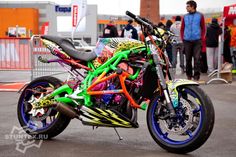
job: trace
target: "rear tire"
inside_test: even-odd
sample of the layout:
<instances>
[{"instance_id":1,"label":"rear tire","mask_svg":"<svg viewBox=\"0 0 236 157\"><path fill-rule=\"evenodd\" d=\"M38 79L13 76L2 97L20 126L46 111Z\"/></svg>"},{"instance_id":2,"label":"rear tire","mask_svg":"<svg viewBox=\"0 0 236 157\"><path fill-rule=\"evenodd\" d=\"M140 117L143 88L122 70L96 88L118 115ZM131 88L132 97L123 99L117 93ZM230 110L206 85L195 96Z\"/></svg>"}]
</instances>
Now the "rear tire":
<instances>
[{"instance_id":1,"label":"rear tire","mask_svg":"<svg viewBox=\"0 0 236 157\"><path fill-rule=\"evenodd\" d=\"M53 107L44 109L44 110L48 111L46 116L45 116L41 122L39 121L40 117L39 116L37 120L32 120L32 115L29 114L29 109L27 112L27 107L31 107L30 106L28 102L31 98L32 100L32 95L35 94L34 91L35 89L43 87L44 88L48 88L52 87L56 88L60 87L62 83L59 79L53 77L47 76L43 76L45 77L41 77L34 80L28 85L26 87L21 94L18 103L17 111L18 119L20 124L26 132L27 133L35 138L40 139L49 139L56 136L62 132L68 125L69 124L71 119L55 110ZM55 118L47 127L47 121L49 117L51 121L51 117ZM41 128L37 127L37 123L42 123L42 127ZM43 117L44 115L40 116Z\"/></svg>"},{"instance_id":2,"label":"rear tire","mask_svg":"<svg viewBox=\"0 0 236 157\"><path fill-rule=\"evenodd\" d=\"M187 153L193 151L197 149L204 144L209 137L213 129L214 123L214 110L213 105L209 97L205 93L204 91L197 86L182 86L177 89L180 94L182 101L190 106L194 107L198 106L198 108L191 110L193 114L191 115L196 115L196 117L199 116L199 121L197 120L198 124L195 124L193 117L191 124L194 126L192 126L180 135L180 139L174 139L177 134L172 138L172 134L176 128L173 127L173 132L171 132L173 124L167 125L167 132L164 131L165 125L161 127L161 124L170 124L168 123L162 123L161 121L165 121L172 122L167 119L163 120L157 114L161 115L159 113L163 114L163 112L158 113L157 109L161 104L161 98L159 95L155 96L148 108L147 115L147 123L149 131L152 137L158 145L159 145L164 149L170 152L182 154ZM192 95L194 99L190 101L187 96L187 94ZM181 124L182 124L186 121L184 120L190 118L186 114ZM194 103L195 98L198 103ZM181 113L180 115L184 115L186 113ZM183 137L188 139L181 139ZM184 111L186 112L186 106ZM179 123L176 120L175 123ZM194 124L197 125L195 128ZM164 109L160 111L165 111ZM178 126L181 128L181 125Z\"/></svg>"}]
</instances>

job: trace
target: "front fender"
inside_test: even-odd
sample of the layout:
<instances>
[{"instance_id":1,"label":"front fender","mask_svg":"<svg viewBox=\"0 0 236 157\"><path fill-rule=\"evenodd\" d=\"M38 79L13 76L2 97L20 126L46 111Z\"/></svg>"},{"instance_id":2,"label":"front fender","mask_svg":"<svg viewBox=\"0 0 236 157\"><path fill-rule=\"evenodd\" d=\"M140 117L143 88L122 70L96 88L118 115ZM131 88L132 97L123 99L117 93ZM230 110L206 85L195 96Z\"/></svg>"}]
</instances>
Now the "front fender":
<instances>
[{"instance_id":1,"label":"front fender","mask_svg":"<svg viewBox=\"0 0 236 157\"><path fill-rule=\"evenodd\" d=\"M177 79L173 80L170 80L166 82L168 89L169 94L174 108L176 108L178 106L179 100L178 94L177 87L187 85L199 85L198 83L190 80L182 79Z\"/></svg>"},{"instance_id":2,"label":"front fender","mask_svg":"<svg viewBox=\"0 0 236 157\"><path fill-rule=\"evenodd\" d=\"M189 80L183 79L177 79L173 80L170 80L166 82L167 86L168 86L168 90L172 90L175 89L180 86L185 85L199 85L199 83Z\"/></svg>"}]
</instances>

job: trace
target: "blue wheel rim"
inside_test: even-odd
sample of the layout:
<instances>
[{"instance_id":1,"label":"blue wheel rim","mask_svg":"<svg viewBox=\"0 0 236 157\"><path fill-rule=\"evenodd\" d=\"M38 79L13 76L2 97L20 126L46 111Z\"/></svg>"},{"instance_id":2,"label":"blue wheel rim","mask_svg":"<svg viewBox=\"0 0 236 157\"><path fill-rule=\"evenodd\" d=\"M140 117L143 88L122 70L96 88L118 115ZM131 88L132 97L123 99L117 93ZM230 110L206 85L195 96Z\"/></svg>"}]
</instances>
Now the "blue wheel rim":
<instances>
[{"instance_id":1,"label":"blue wheel rim","mask_svg":"<svg viewBox=\"0 0 236 157\"><path fill-rule=\"evenodd\" d=\"M30 93L27 93L26 92L27 96L23 98L21 103L20 110L21 116L25 124L25 126L32 131L40 131L44 130L48 128L54 124L56 120L56 117L51 123L45 124L47 123L43 120L40 122L44 125L42 127L38 128L34 122L30 120L30 116L25 113L24 101L27 97L27 102L30 97L31 97L33 93L32 92ZM35 84L30 87L31 89L36 87L39 86L43 86L48 85L48 82L40 82ZM29 94L31 95L29 96L28 94Z\"/></svg>"},{"instance_id":2,"label":"blue wheel rim","mask_svg":"<svg viewBox=\"0 0 236 157\"><path fill-rule=\"evenodd\" d=\"M199 104L199 107L198 112L200 112L200 117L199 122L197 127L194 131L194 134L189 133L191 132L186 132L188 135L190 137L184 140L175 140L168 137L168 133L167 132L163 132L161 128L160 129L160 124L158 123L156 118L155 116L155 112L157 105L158 107L158 102L156 101L152 107L151 112L152 118L151 116L152 124L152 125L154 129L156 136L157 136L163 141L171 145L183 145L188 143L194 139L199 133L201 129L203 124L203 120L204 112L201 104ZM197 95L190 90L185 88L185 92L189 94L193 97L197 99L198 99ZM200 100L199 102L201 103Z\"/></svg>"}]
</instances>

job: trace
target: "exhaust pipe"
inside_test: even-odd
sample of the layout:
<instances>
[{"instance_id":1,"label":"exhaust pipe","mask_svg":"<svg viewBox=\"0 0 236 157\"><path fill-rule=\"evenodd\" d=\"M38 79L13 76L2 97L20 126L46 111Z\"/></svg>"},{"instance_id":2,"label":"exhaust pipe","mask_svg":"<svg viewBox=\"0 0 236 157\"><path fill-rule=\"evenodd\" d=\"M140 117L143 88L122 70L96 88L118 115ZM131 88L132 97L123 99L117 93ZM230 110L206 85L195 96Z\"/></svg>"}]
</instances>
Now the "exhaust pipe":
<instances>
[{"instance_id":1,"label":"exhaust pipe","mask_svg":"<svg viewBox=\"0 0 236 157\"><path fill-rule=\"evenodd\" d=\"M71 119L75 118L79 118L79 116L77 112L76 113L75 109L70 106L67 105L62 103L58 103L56 104L55 105L55 109L59 112L71 118Z\"/></svg>"}]
</instances>

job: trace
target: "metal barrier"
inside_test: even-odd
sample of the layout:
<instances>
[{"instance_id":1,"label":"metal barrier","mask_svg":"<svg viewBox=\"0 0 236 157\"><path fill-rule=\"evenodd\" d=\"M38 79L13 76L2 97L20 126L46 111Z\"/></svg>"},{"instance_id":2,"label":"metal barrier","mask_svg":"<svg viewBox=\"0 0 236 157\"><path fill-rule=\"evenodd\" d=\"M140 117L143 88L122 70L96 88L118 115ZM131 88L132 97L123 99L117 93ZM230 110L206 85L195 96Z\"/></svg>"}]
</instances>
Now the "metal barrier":
<instances>
[{"instance_id":1,"label":"metal barrier","mask_svg":"<svg viewBox=\"0 0 236 157\"><path fill-rule=\"evenodd\" d=\"M43 63L38 60L39 55L40 56L49 60L52 59L58 59L54 56L53 56L47 48L43 46L42 42L40 40L40 36L36 35L35 35L31 37L33 38L0 38L0 71L12 71L12 72L21 70L22 71L31 71L31 80L32 80L38 77L52 75L60 75L56 77L58 77L61 79L66 80L64 79L68 76L68 72L64 69L57 63ZM70 68L68 67L65 65L66 68Z\"/></svg>"},{"instance_id":2,"label":"metal barrier","mask_svg":"<svg viewBox=\"0 0 236 157\"><path fill-rule=\"evenodd\" d=\"M30 70L31 68L31 52L29 40L31 38L0 38L0 70Z\"/></svg>"},{"instance_id":3,"label":"metal barrier","mask_svg":"<svg viewBox=\"0 0 236 157\"><path fill-rule=\"evenodd\" d=\"M60 75L57 77L65 79L68 73L57 63L43 63L38 60L38 57L41 56L41 57L49 60L52 59L56 59L56 57L52 55L48 49L44 46L40 40L40 36L36 35L35 35L30 38L31 47L31 52L32 56L31 61L32 65L31 76L31 80L41 76L56 75Z\"/></svg>"}]
</instances>

